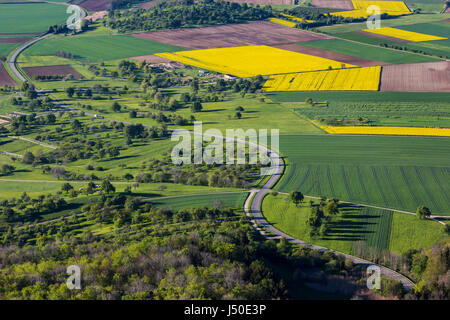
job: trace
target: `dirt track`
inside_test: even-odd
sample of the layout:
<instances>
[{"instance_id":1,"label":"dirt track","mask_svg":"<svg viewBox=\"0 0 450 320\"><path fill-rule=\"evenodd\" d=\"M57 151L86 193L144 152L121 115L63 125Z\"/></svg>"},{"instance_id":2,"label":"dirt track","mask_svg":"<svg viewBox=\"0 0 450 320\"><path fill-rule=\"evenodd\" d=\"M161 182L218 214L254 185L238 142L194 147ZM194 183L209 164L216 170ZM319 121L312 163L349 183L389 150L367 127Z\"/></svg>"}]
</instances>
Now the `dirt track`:
<instances>
[{"instance_id":1,"label":"dirt track","mask_svg":"<svg viewBox=\"0 0 450 320\"><path fill-rule=\"evenodd\" d=\"M356 57L346 55L326 50L310 47L304 46L297 44L289 44L285 45L278 45L274 46L274 47L286 50L312 55L333 60L362 67L372 66L389 65L383 62L372 60L368 60Z\"/></svg>"},{"instance_id":2,"label":"dirt track","mask_svg":"<svg viewBox=\"0 0 450 320\"><path fill-rule=\"evenodd\" d=\"M268 21L263 21L259 22L253 22L246 24L238 24L200 28L182 29L163 31L139 33L132 34L133 36L144 39L156 41L172 45L193 49L201 49L240 46L257 45L271 45L304 41L331 39L329 36L313 33L276 24Z\"/></svg>"},{"instance_id":3,"label":"dirt track","mask_svg":"<svg viewBox=\"0 0 450 320\"><path fill-rule=\"evenodd\" d=\"M442 61L440 62L419 63L411 64L391 65L383 67L381 77L381 84L380 91L409 92L450 92L450 61Z\"/></svg>"}]
</instances>

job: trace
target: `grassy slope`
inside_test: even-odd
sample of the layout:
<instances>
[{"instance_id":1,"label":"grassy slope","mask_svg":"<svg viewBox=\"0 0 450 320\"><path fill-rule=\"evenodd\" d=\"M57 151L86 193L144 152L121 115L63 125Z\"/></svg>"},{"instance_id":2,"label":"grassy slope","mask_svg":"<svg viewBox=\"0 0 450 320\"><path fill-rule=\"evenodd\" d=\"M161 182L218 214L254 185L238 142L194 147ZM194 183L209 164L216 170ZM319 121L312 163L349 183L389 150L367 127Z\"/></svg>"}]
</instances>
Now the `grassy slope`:
<instances>
[{"instance_id":1,"label":"grassy slope","mask_svg":"<svg viewBox=\"0 0 450 320\"><path fill-rule=\"evenodd\" d=\"M267 94L268 97L277 102L292 102L299 101L303 102L309 97L316 101L337 101L360 102L384 102L389 101L394 103L397 102L441 102L450 101L450 93L440 93L432 92L428 93L418 92L417 93L411 92L278 92L276 93L271 93Z\"/></svg>"},{"instance_id":2,"label":"grassy slope","mask_svg":"<svg viewBox=\"0 0 450 320\"><path fill-rule=\"evenodd\" d=\"M150 202L155 206L165 208L170 208L176 210L184 208L209 207L214 207L214 200L221 200L225 207L242 208L248 193L228 193L230 194L222 193L218 193L213 195L209 194L200 195L184 196L175 197L162 199L156 199Z\"/></svg>"},{"instance_id":3,"label":"grassy slope","mask_svg":"<svg viewBox=\"0 0 450 320\"><path fill-rule=\"evenodd\" d=\"M286 156L288 165L284 176L276 187L280 191L289 192L296 189L306 194L318 196L322 195L339 197L339 199L403 210L415 211L419 205L429 206L433 213L450 214L447 191L449 187L448 176L449 139L413 137L338 136L337 136L325 135L321 136L280 136L281 153Z\"/></svg>"},{"instance_id":4,"label":"grassy slope","mask_svg":"<svg viewBox=\"0 0 450 320\"><path fill-rule=\"evenodd\" d=\"M415 216L376 209L355 207L345 209L344 213L333 218L329 234L322 238L318 237L310 238L306 221L310 212L309 204L301 204L298 208L283 195L274 196L268 195L265 199L262 206L263 213L267 220L277 228L291 235L307 242L352 254L358 241L364 241L370 247L379 250L390 250L399 253L411 248L428 248L446 239L442 226L435 222L418 220Z\"/></svg>"}]
</instances>

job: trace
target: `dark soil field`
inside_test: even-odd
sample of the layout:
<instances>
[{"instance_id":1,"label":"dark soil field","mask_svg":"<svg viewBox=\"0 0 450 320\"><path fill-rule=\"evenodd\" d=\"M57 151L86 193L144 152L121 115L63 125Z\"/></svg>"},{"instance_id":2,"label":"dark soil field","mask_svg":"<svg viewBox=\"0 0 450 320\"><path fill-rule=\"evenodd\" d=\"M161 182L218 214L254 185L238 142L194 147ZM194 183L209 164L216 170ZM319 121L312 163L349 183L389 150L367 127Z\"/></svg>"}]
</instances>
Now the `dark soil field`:
<instances>
[{"instance_id":1,"label":"dark soil field","mask_svg":"<svg viewBox=\"0 0 450 320\"><path fill-rule=\"evenodd\" d=\"M23 43L31 39L29 38L23 37L19 37L15 38L9 37L11 38L0 38L0 44L5 43Z\"/></svg>"},{"instance_id":2,"label":"dark soil field","mask_svg":"<svg viewBox=\"0 0 450 320\"><path fill-rule=\"evenodd\" d=\"M364 67L371 66L388 65L388 63L372 60L368 60L361 58L351 56L330 51L316 48L308 47L297 44L287 44L285 45L277 45L273 47L275 47L286 50L312 55L337 61L345 63L359 66Z\"/></svg>"},{"instance_id":3,"label":"dark soil field","mask_svg":"<svg viewBox=\"0 0 450 320\"><path fill-rule=\"evenodd\" d=\"M68 65L55 65L53 66L48 66L28 67L24 67L23 69L27 74L28 76L32 78L36 76L68 76L66 75L72 74L73 75L75 79L79 79L83 76L75 70L72 66Z\"/></svg>"},{"instance_id":4,"label":"dark soil field","mask_svg":"<svg viewBox=\"0 0 450 320\"><path fill-rule=\"evenodd\" d=\"M380 91L409 92L450 92L450 61L443 61L441 62L419 63L411 64L391 65L383 67L381 77L381 84Z\"/></svg>"},{"instance_id":5,"label":"dark soil field","mask_svg":"<svg viewBox=\"0 0 450 320\"><path fill-rule=\"evenodd\" d=\"M153 0L155 1L150 1L139 4L138 7L144 9L148 9L162 2L162 0Z\"/></svg>"},{"instance_id":6,"label":"dark soil field","mask_svg":"<svg viewBox=\"0 0 450 320\"><path fill-rule=\"evenodd\" d=\"M292 0L228 0L228 2L233 2L243 4L243 3L259 5L294 5L296 1Z\"/></svg>"},{"instance_id":7,"label":"dark soil field","mask_svg":"<svg viewBox=\"0 0 450 320\"><path fill-rule=\"evenodd\" d=\"M0 63L0 86L4 86L6 85L11 86L15 86L17 85L5 69L2 63Z\"/></svg>"},{"instance_id":8,"label":"dark soil field","mask_svg":"<svg viewBox=\"0 0 450 320\"><path fill-rule=\"evenodd\" d=\"M348 0L312 0L312 5L313 3L314 7L321 8L330 8L348 10L353 10L354 8L352 1Z\"/></svg>"},{"instance_id":9,"label":"dark soil field","mask_svg":"<svg viewBox=\"0 0 450 320\"><path fill-rule=\"evenodd\" d=\"M254 22L246 24L238 24L200 28L182 29L163 31L139 33L132 34L132 36L140 38L183 47L193 49L201 49L240 46L259 45L274 45L283 43L318 40L331 39L331 37L300 30L264 21L262 22Z\"/></svg>"},{"instance_id":10,"label":"dark soil field","mask_svg":"<svg viewBox=\"0 0 450 320\"><path fill-rule=\"evenodd\" d=\"M111 8L111 6L112 0L86 0L78 4L80 5L80 6L90 11L98 11L107 10Z\"/></svg>"}]
</instances>

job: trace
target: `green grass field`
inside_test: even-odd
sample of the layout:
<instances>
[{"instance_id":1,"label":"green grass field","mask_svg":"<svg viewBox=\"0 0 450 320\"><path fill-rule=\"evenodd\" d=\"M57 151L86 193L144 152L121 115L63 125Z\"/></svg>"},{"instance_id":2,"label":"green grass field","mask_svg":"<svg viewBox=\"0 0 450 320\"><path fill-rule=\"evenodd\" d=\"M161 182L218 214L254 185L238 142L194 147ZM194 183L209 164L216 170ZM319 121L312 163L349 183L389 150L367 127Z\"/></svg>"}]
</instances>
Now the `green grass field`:
<instances>
[{"instance_id":1,"label":"green grass field","mask_svg":"<svg viewBox=\"0 0 450 320\"><path fill-rule=\"evenodd\" d=\"M328 107L306 104L297 106L294 111L311 119L329 119L334 118L355 121L361 117L372 125L395 126L435 127L450 127L450 103L440 102L433 103L407 102L376 102L378 103L360 101L360 102L334 101L329 103Z\"/></svg>"},{"instance_id":2,"label":"green grass field","mask_svg":"<svg viewBox=\"0 0 450 320\"><path fill-rule=\"evenodd\" d=\"M450 187L448 177L449 169L448 165L450 140L445 138L401 137L363 136L340 136L325 135L321 136L280 136L280 147L282 155L286 156L287 166L285 174L276 186L277 190L287 192L298 190L308 195L317 196L337 197L341 200L415 212L416 208L421 205L429 206L433 213L446 215L450 214L448 191Z\"/></svg>"},{"instance_id":3,"label":"green grass field","mask_svg":"<svg viewBox=\"0 0 450 320\"><path fill-rule=\"evenodd\" d=\"M47 31L49 26L52 25L64 23L69 16L66 12L66 6L62 5L46 3L31 3L29 4L0 4L0 33L38 33Z\"/></svg>"},{"instance_id":4,"label":"green grass field","mask_svg":"<svg viewBox=\"0 0 450 320\"><path fill-rule=\"evenodd\" d=\"M331 102L335 101L356 102L365 102L363 103L372 102L376 103L383 102L390 102L394 103L399 102L414 102L423 103L430 102L430 103L450 101L450 93L426 92L358 92L353 92L277 92L265 94L271 99L276 102L304 102L307 98L311 98L315 101L327 101Z\"/></svg>"},{"instance_id":5,"label":"green grass field","mask_svg":"<svg viewBox=\"0 0 450 320\"><path fill-rule=\"evenodd\" d=\"M9 53L19 46L21 45L17 43L1 43L0 46L0 56L8 56Z\"/></svg>"},{"instance_id":6,"label":"green grass field","mask_svg":"<svg viewBox=\"0 0 450 320\"><path fill-rule=\"evenodd\" d=\"M447 238L443 230L443 226L436 222L420 220L416 216L377 209L341 205L341 213L333 218L330 224L330 231L325 237L311 237L306 222L311 210L309 204L303 203L297 207L284 195L280 194L276 196L268 195L264 200L262 207L263 214L272 225L290 235L307 242L351 254L357 254L364 257L368 257L375 252L384 252L388 250L398 253L402 253L409 249L429 248ZM361 246L362 242L366 246Z\"/></svg>"},{"instance_id":7,"label":"green grass field","mask_svg":"<svg viewBox=\"0 0 450 320\"><path fill-rule=\"evenodd\" d=\"M156 53L184 50L183 48L168 45L148 40L145 40L125 35L97 35L93 36L81 35L76 36L58 37L44 40L34 45L25 51L24 54L30 56L48 56L52 55L58 50L60 50L74 54L76 59L83 60L88 60L92 62L104 61L143 55L148 55Z\"/></svg>"},{"instance_id":8,"label":"green grass field","mask_svg":"<svg viewBox=\"0 0 450 320\"><path fill-rule=\"evenodd\" d=\"M382 27L394 27L413 24L422 23L438 22L448 18L448 14L419 14L417 15L408 15L399 17L392 19L382 20ZM318 28L319 31L331 34L350 32L364 29L368 28L366 22L362 22L360 23L342 24L322 27Z\"/></svg>"},{"instance_id":9,"label":"green grass field","mask_svg":"<svg viewBox=\"0 0 450 320\"><path fill-rule=\"evenodd\" d=\"M383 48L376 46L353 42L341 39L332 39L330 40L323 40L300 42L299 44L311 47L333 51L339 53L371 60L375 60L393 64L415 63L433 61L438 61L438 59L436 58L410 53L394 50Z\"/></svg>"},{"instance_id":10,"label":"green grass field","mask_svg":"<svg viewBox=\"0 0 450 320\"><path fill-rule=\"evenodd\" d=\"M157 207L166 208L170 209L177 210L184 208L214 207L215 201L220 200L225 207L235 208L242 209L245 200L249 193L220 193L212 194L179 196L167 198L151 200L152 205Z\"/></svg>"}]
</instances>

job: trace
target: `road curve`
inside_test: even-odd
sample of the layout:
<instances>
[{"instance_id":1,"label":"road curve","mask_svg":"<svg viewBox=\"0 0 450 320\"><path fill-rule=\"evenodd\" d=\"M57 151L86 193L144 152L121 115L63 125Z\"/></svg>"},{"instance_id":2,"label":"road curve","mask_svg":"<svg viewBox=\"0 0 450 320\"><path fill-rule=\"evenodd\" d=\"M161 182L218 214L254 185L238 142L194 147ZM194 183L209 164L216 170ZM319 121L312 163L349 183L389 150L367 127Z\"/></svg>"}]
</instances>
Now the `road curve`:
<instances>
[{"instance_id":1,"label":"road curve","mask_svg":"<svg viewBox=\"0 0 450 320\"><path fill-rule=\"evenodd\" d=\"M371 262L367 260L327 248L311 244L291 236L273 227L264 217L261 209L263 200L266 195L272 191L271 189L282 175L284 171L284 162L278 154L272 152L271 155L277 167L274 173L261 189L256 189L252 190L244 205L244 211L247 216L251 217L253 226L265 237L269 239L284 238L293 243L307 247L316 250L333 252L344 256L355 264L367 266L372 265L377 265L380 269L382 274L389 278L401 281L405 289L409 292L414 287L414 283L407 277L389 268ZM268 236L264 231L264 229L276 235L277 236Z\"/></svg>"},{"instance_id":2,"label":"road curve","mask_svg":"<svg viewBox=\"0 0 450 320\"><path fill-rule=\"evenodd\" d=\"M327 248L314 245L295 238L288 235L270 225L263 216L261 210L262 201L267 194L271 192L271 189L281 177L285 168L284 162L278 154L264 146L236 138L229 138L221 136L204 134L206 136L218 137L228 141L230 140L242 142L246 144L255 146L270 155L272 171L270 177L261 189L253 189L244 204L244 211L247 216L253 217L252 224L261 234L267 238L273 238L266 235L263 230L258 227L258 224L276 235L277 238L282 237L293 243L309 247L309 248L322 251L329 251L344 255L348 259L356 264L365 265L376 265L369 261L350 255ZM35 43L51 35L47 34L27 43L16 50L10 58L8 63L11 69L18 78L22 81L26 81L17 69L15 65L18 55L24 50ZM396 280L401 280L406 290L410 291L414 284L409 278L393 270L378 264L383 275ZM73 112L83 112L80 110L76 109L54 102L53 103L57 106ZM121 122L127 124L136 124L131 122L123 121L101 117L103 120ZM84 114L88 116L97 118L97 115L86 113ZM38 93L39 96L45 96L44 92L39 90ZM148 127L152 127L149 125L142 125Z\"/></svg>"},{"instance_id":3,"label":"road curve","mask_svg":"<svg viewBox=\"0 0 450 320\"><path fill-rule=\"evenodd\" d=\"M8 63L9 67L14 74L20 81L25 82L26 80L18 70L16 67L16 60L20 53L24 51L24 50L37 42L42 40L50 36L52 34L46 34L31 41L26 43L14 51L14 52L9 59Z\"/></svg>"}]
</instances>

